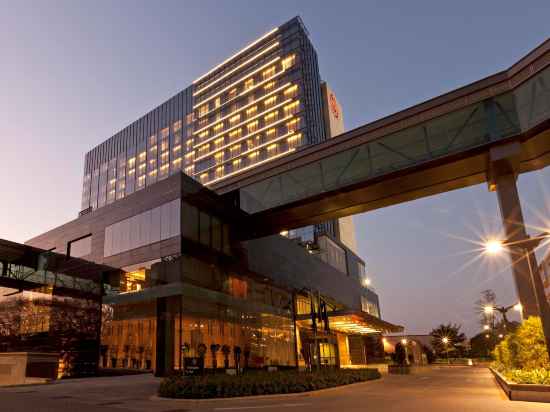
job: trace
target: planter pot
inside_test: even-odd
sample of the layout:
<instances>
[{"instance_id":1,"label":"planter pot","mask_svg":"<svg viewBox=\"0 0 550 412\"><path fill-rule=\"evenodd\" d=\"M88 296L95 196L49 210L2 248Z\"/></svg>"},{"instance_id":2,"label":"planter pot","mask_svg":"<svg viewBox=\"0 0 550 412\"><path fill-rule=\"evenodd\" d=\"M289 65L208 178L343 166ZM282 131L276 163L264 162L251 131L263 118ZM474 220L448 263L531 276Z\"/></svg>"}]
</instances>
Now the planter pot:
<instances>
[{"instance_id":1,"label":"planter pot","mask_svg":"<svg viewBox=\"0 0 550 412\"><path fill-rule=\"evenodd\" d=\"M500 373L492 368L489 368L493 374L497 382L507 396L512 401L519 401L542 402L550 403L550 385L526 384L517 384L509 381Z\"/></svg>"},{"instance_id":2,"label":"planter pot","mask_svg":"<svg viewBox=\"0 0 550 412\"><path fill-rule=\"evenodd\" d=\"M388 365L388 373L393 374L403 374L401 375L410 374L411 372L411 367L407 365Z\"/></svg>"}]
</instances>

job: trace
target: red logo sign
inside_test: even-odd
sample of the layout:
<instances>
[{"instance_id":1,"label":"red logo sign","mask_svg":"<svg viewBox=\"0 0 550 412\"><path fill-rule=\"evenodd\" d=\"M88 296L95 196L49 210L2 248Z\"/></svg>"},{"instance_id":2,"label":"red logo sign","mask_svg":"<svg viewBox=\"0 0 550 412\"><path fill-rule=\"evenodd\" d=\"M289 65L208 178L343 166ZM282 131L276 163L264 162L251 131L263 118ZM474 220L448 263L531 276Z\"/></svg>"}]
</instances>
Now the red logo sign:
<instances>
[{"instance_id":1,"label":"red logo sign","mask_svg":"<svg viewBox=\"0 0 550 412\"><path fill-rule=\"evenodd\" d=\"M339 111L337 102L335 97L333 93L330 93L329 98L329 106L332 113L335 118L338 119L339 117Z\"/></svg>"}]
</instances>

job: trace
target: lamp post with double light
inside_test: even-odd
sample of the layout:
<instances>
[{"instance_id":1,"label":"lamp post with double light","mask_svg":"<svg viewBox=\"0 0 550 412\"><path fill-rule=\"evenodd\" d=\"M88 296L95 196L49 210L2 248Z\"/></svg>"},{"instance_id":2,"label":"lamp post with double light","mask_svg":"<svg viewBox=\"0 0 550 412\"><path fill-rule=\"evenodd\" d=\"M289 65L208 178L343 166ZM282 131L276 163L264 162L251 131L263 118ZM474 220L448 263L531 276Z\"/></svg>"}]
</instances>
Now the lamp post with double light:
<instances>
[{"instance_id":1,"label":"lamp post with double light","mask_svg":"<svg viewBox=\"0 0 550 412\"><path fill-rule=\"evenodd\" d=\"M533 268L531 261L531 256L534 250L539 246L541 242L550 238L550 233L544 232L537 236L531 237L518 241L507 241L491 240L486 243L485 250L489 255L495 255L502 252L506 248L513 250L519 248L522 252L523 258L527 261L532 288L534 292L539 316L541 320L548 355L550 358L550 306L546 299L542 279L539 273L538 267ZM515 307L521 311L522 308L521 303L514 305L507 309Z\"/></svg>"}]
</instances>

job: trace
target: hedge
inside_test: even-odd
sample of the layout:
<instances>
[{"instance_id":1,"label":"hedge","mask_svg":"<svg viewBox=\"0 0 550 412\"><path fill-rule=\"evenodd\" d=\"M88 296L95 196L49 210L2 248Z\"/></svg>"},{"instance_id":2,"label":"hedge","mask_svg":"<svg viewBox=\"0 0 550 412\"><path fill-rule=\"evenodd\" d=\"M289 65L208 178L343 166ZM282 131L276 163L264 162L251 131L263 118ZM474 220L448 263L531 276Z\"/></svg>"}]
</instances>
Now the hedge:
<instances>
[{"instance_id":1,"label":"hedge","mask_svg":"<svg viewBox=\"0 0 550 412\"><path fill-rule=\"evenodd\" d=\"M335 369L333 370L323 370L311 372L300 372L295 370L271 372L261 371L250 371L237 376L233 376L222 374L210 374L192 377L174 376L165 378L161 382L158 393L160 397L197 399L206 398L221 398L243 396L275 394L296 393L305 392L381 378L377 369L367 369L347 370Z\"/></svg>"}]
</instances>

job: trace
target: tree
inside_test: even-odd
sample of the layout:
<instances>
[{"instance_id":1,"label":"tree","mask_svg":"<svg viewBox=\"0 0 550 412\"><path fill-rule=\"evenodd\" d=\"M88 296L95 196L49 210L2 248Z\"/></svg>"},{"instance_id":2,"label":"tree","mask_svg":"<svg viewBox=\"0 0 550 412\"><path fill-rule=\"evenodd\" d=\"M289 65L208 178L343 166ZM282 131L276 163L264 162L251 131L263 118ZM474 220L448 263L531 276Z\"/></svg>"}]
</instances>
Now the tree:
<instances>
[{"instance_id":1,"label":"tree","mask_svg":"<svg viewBox=\"0 0 550 412\"><path fill-rule=\"evenodd\" d=\"M461 325L448 323L450 324L441 324L430 332L432 339L431 343L437 356L441 356L454 351L461 350L466 339L465 333L460 332Z\"/></svg>"},{"instance_id":2,"label":"tree","mask_svg":"<svg viewBox=\"0 0 550 412\"><path fill-rule=\"evenodd\" d=\"M407 359L405 347L400 343L395 344L395 351L392 357L392 360L398 365L403 366L407 365Z\"/></svg>"}]
</instances>

